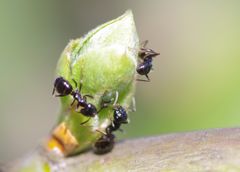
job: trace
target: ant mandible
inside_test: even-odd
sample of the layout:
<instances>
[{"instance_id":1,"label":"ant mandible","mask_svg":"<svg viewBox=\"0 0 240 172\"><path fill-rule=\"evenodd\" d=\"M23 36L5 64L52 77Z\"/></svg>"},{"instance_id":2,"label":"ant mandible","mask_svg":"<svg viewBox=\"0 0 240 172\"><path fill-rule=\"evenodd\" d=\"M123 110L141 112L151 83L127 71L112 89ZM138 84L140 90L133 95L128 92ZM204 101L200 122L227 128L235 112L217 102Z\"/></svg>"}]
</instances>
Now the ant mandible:
<instances>
[{"instance_id":1,"label":"ant mandible","mask_svg":"<svg viewBox=\"0 0 240 172\"><path fill-rule=\"evenodd\" d=\"M93 104L89 103L87 103L87 97L94 98L90 95L84 95L82 96L80 92L82 87L82 83L80 83L79 90L78 89L74 90L73 89L72 85L66 80L62 77L59 77L55 79L52 95L54 95L55 91L59 93L59 94L54 96L58 97L62 97L64 96L71 95L73 98L73 103L72 101L71 106L73 105L76 100L77 102L77 110L80 106L81 107L83 108L79 111L85 116L90 118L89 119L82 123L85 123L89 121L91 117L95 117L98 113L99 112ZM77 83L73 78L73 82L74 82L76 87L77 87Z\"/></svg>"},{"instance_id":2,"label":"ant mandible","mask_svg":"<svg viewBox=\"0 0 240 172\"><path fill-rule=\"evenodd\" d=\"M139 53L138 51L138 57L143 61L138 65L136 70L138 74L143 75L145 75L147 79L148 80L137 79L140 81L145 81L149 82L150 80L149 76L148 75L148 74L152 68L152 58L157 56L161 54L159 53L157 53L151 49L145 48L148 42L149 41L145 41L143 44L142 48L141 46Z\"/></svg>"}]
</instances>

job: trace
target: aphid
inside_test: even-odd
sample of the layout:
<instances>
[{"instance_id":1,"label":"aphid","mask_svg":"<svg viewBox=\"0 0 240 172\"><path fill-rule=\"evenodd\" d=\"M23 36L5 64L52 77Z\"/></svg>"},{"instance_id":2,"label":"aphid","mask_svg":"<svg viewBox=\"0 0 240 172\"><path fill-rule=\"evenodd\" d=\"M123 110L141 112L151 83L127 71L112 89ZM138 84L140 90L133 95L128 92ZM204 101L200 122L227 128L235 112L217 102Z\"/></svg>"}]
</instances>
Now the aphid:
<instances>
[{"instance_id":1,"label":"aphid","mask_svg":"<svg viewBox=\"0 0 240 172\"><path fill-rule=\"evenodd\" d=\"M125 124L128 123L128 117L127 113L123 107L118 105L115 107L114 108L114 114L113 116L114 118L112 122L106 129L105 133L104 133L100 131L99 132L103 133L102 137L99 138L96 142L93 147L94 152L97 154L103 154L109 152L113 149L115 141L114 143L114 139L115 137L114 134L112 132L117 130L120 128L121 124Z\"/></svg>"},{"instance_id":2,"label":"aphid","mask_svg":"<svg viewBox=\"0 0 240 172\"><path fill-rule=\"evenodd\" d=\"M110 91L106 90L101 97L100 104L100 106L104 108L104 107L108 107L110 103L111 104L114 104L115 100L119 98L117 98L118 96L118 92Z\"/></svg>"},{"instance_id":3,"label":"aphid","mask_svg":"<svg viewBox=\"0 0 240 172\"><path fill-rule=\"evenodd\" d=\"M90 95L84 95L82 96L80 92L82 87L82 84L80 83L79 89L73 90L73 89L70 83L62 77L57 77L54 83L54 86L52 94L56 93L55 92L55 90L60 94L55 96L59 97L60 95L60 97L70 95L73 97L73 102L70 104L73 105L76 100L77 102L77 109L80 107L82 107L80 111L84 116L90 117L87 121L83 122L84 123L88 122L92 116L93 117L95 117L96 116L98 112L96 108L93 104L87 102L87 97L94 98ZM74 80L75 85L77 88L77 82Z\"/></svg>"},{"instance_id":4,"label":"aphid","mask_svg":"<svg viewBox=\"0 0 240 172\"><path fill-rule=\"evenodd\" d=\"M146 40L143 44L143 45L140 49L139 53L138 54L139 58L143 61L138 65L136 70L138 74L143 75L145 75L147 79L148 80L143 80L139 79L137 80L144 81L150 81L150 79L148 75L148 74L152 68L152 58L161 54L157 53L151 49L145 48L147 43L149 42L147 41Z\"/></svg>"}]
</instances>

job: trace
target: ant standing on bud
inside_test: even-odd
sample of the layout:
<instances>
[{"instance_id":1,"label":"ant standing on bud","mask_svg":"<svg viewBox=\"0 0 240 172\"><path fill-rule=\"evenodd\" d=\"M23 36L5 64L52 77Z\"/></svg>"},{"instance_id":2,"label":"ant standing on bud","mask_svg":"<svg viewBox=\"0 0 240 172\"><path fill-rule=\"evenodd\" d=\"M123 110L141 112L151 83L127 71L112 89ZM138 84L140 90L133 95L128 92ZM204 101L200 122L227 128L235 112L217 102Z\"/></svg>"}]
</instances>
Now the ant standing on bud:
<instances>
[{"instance_id":1,"label":"ant standing on bud","mask_svg":"<svg viewBox=\"0 0 240 172\"><path fill-rule=\"evenodd\" d=\"M53 96L56 90L59 94L54 96L58 97L62 97L64 96L71 95L73 98L73 103L72 101L71 106L73 105L76 100L77 102L77 110L80 106L81 107L83 108L79 111L85 116L90 118L81 124L83 124L87 122L92 118L90 117L95 117L101 109L98 112L96 108L93 104L87 102L87 97L94 98L90 95L84 95L82 96L80 92L82 87L82 83L80 83L79 90L77 88L74 92L72 85L66 80L62 77L59 77L55 79L53 91L52 94ZM77 87L77 83L73 78L73 82L74 82L76 87Z\"/></svg>"},{"instance_id":2,"label":"ant standing on bud","mask_svg":"<svg viewBox=\"0 0 240 172\"><path fill-rule=\"evenodd\" d=\"M148 42L149 41L144 41L143 45L140 49L139 53L138 54L139 58L143 61L138 65L136 70L138 74L143 75L145 75L147 79L148 80L137 79L140 81L144 81L149 82L150 80L149 76L148 75L148 74L152 68L152 58L157 56L161 54L159 53L157 53L151 49L145 48Z\"/></svg>"}]
</instances>

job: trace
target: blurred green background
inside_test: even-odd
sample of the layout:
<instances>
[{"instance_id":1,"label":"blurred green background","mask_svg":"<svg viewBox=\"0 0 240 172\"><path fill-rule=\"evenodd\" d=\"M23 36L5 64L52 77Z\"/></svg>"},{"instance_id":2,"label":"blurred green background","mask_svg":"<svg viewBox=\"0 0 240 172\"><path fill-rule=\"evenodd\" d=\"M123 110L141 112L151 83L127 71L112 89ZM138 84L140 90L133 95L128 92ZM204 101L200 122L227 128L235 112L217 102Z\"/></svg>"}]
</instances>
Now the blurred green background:
<instances>
[{"instance_id":1,"label":"blurred green background","mask_svg":"<svg viewBox=\"0 0 240 172\"><path fill-rule=\"evenodd\" d=\"M132 9L134 14L139 36L142 41L149 39L149 47L162 54L154 60L154 70L150 75L151 79L150 83L139 82L137 86L136 100L137 104L137 112L131 114L131 123L124 127L125 133L118 133L119 138L139 137L166 133L188 131L211 128L239 126L240 120L240 1L203 0L199 1L185 0L180 1L174 0L129 1L125 0L119 1L96 0L80 1L43 0L39 1L12 1L2 0L0 4L0 76L1 80L0 91L0 163L15 159L31 150L48 135L49 131L56 121L59 107L59 102L51 96L54 78L55 66L60 54L70 39L77 38L81 36L98 25L119 16L128 9Z\"/></svg>"}]
</instances>

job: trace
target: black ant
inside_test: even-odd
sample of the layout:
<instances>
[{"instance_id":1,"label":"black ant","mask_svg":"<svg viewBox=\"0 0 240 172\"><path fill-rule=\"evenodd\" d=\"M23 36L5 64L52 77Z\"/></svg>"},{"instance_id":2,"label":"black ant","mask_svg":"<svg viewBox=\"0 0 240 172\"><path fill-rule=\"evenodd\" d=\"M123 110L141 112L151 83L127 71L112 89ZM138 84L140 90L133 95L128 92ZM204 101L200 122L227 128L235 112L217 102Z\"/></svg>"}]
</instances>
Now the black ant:
<instances>
[{"instance_id":1,"label":"black ant","mask_svg":"<svg viewBox=\"0 0 240 172\"><path fill-rule=\"evenodd\" d=\"M149 41L145 41L143 44L143 45L140 49L139 54L138 52L138 57L142 59L142 63L139 64L136 70L138 74L143 75L145 75L147 79L148 80L144 80L138 79L140 81L145 81L149 82L150 80L149 76L148 75L148 74L152 68L152 58L156 56L160 55L160 53L157 53L151 49L145 48L148 42Z\"/></svg>"},{"instance_id":2,"label":"black ant","mask_svg":"<svg viewBox=\"0 0 240 172\"><path fill-rule=\"evenodd\" d=\"M95 154L104 154L109 152L113 149L115 141L114 142L115 138L115 135L111 133L103 133L103 135L97 140L93 146L93 150Z\"/></svg>"},{"instance_id":3,"label":"black ant","mask_svg":"<svg viewBox=\"0 0 240 172\"><path fill-rule=\"evenodd\" d=\"M115 131L119 129L120 129L121 124L127 124L128 122L128 117L127 113L123 107L118 105L119 106L114 107L113 110L114 108L114 113L112 123L106 128L106 132L109 133L113 132L111 131Z\"/></svg>"},{"instance_id":4,"label":"black ant","mask_svg":"<svg viewBox=\"0 0 240 172\"><path fill-rule=\"evenodd\" d=\"M113 116L114 118L112 122L106 129L105 133L101 132L102 131L96 130L98 131L104 134L96 141L96 142L93 147L94 152L97 154L103 154L109 152L113 149L115 141L114 143L114 139L115 137L114 134L112 132L117 130L120 129L121 124L125 124L128 123L128 117L127 113L123 107L118 105L119 106L114 107L114 114Z\"/></svg>"},{"instance_id":5,"label":"black ant","mask_svg":"<svg viewBox=\"0 0 240 172\"><path fill-rule=\"evenodd\" d=\"M84 123L88 122L92 116L93 117L95 117L99 111L97 111L96 107L92 104L91 103L87 103L87 97L94 98L90 95L86 95L82 96L80 92L82 87L82 84L80 83L79 91L77 88L74 92L73 88L69 82L62 77L59 77L55 79L53 91L52 94L53 96L55 92L55 90L60 94L55 96L57 97L61 97L65 96L70 95L73 97L73 103L72 101L71 106L73 105L76 100L77 102L77 110L80 106L81 107L83 108L79 111L85 116L90 117L87 121L83 122ZM77 83L73 78L73 82L74 82L76 87L77 87Z\"/></svg>"}]
</instances>

